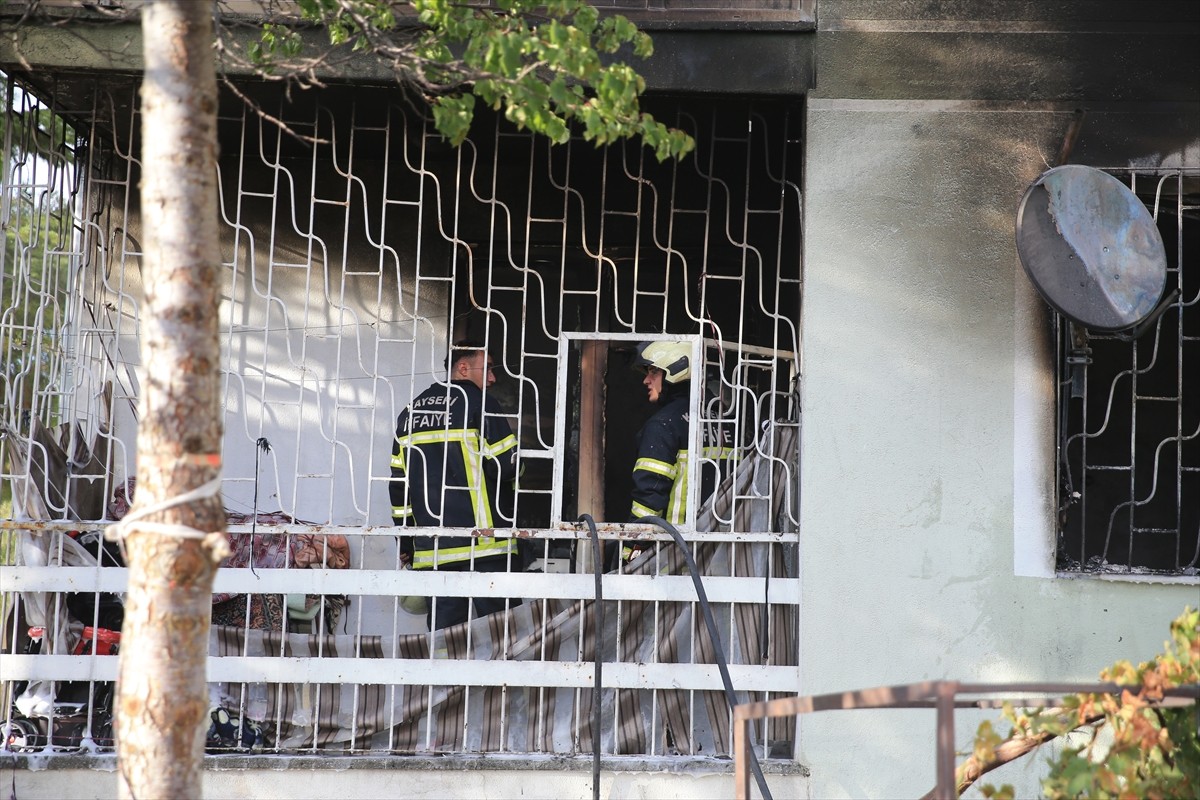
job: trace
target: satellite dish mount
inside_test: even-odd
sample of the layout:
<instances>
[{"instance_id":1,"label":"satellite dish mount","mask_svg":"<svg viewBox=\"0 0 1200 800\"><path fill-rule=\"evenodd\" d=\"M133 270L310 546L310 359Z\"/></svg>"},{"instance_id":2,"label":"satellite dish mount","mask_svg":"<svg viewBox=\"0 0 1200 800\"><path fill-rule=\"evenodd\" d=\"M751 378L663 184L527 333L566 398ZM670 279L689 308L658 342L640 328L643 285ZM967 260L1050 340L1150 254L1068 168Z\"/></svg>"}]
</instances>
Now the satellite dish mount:
<instances>
[{"instance_id":1,"label":"satellite dish mount","mask_svg":"<svg viewBox=\"0 0 1200 800\"><path fill-rule=\"evenodd\" d=\"M1161 235L1147 208L1132 191L1112 175L1090 167L1068 164L1045 171L1025 192L1017 211L1016 234L1018 254L1027 275L1044 300L1072 323L1072 349L1067 360L1078 367L1090 362L1090 350L1087 346L1088 331L1108 332L1130 341L1147 332L1178 298L1178 288L1166 293L1167 263Z\"/></svg>"}]
</instances>

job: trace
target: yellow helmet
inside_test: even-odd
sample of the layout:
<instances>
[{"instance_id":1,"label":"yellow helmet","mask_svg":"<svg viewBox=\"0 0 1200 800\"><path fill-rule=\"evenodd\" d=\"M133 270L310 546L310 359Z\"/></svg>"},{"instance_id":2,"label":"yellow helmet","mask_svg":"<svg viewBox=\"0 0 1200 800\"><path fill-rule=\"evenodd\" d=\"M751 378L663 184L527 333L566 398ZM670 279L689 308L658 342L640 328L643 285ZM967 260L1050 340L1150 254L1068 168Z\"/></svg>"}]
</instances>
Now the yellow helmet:
<instances>
[{"instance_id":1,"label":"yellow helmet","mask_svg":"<svg viewBox=\"0 0 1200 800\"><path fill-rule=\"evenodd\" d=\"M689 343L678 341L653 341L640 343L637 348L637 353L633 366L645 372L650 366L663 370L666 382L673 384L685 381L690 378L690 363L692 348Z\"/></svg>"}]
</instances>

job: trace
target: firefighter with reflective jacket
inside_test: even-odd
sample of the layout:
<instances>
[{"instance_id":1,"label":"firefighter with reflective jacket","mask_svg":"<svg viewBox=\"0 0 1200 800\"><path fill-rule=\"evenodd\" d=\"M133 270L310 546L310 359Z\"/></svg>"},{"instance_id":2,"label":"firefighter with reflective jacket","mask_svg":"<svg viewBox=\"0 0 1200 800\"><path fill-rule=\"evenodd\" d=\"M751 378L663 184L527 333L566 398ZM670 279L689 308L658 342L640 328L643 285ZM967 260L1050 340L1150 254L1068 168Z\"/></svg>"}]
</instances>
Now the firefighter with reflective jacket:
<instances>
[{"instance_id":1,"label":"firefighter with reflective jacket","mask_svg":"<svg viewBox=\"0 0 1200 800\"><path fill-rule=\"evenodd\" d=\"M650 402L659 406L658 410L645 424L639 434L638 456L633 469L632 502L629 521L634 522L648 515L658 516L675 525L681 524L686 520L688 488L690 380L691 344L669 340L640 343L633 366L645 372L644 384ZM703 457L723 465L733 456L732 435L726 426L713 429L706 425ZM705 471L700 494L702 500L715 488L717 474L711 469ZM621 553L626 560L635 554L635 548L626 547Z\"/></svg>"},{"instance_id":2,"label":"firefighter with reflective jacket","mask_svg":"<svg viewBox=\"0 0 1200 800\"><path fill-rule=\"evenodd\" d=\"M390 492L394 524L486 530L514 525L514 513L499 496L502 487L517 476L517 441L496 400L484 390L496 383L492 359L483 347L462 343L454 346L448 358L450 383L436 383L414 400L399 416L392 451ZM506 571L517 552L517 539L491 535L469 536L414 536L411 556L412 568L460 571ZM426 618L432 631L468 620L473 602L475 616L505 609L506 598L438 597ZM515 598L508 605L520 603Z\"/></svg>"}]
</instances>

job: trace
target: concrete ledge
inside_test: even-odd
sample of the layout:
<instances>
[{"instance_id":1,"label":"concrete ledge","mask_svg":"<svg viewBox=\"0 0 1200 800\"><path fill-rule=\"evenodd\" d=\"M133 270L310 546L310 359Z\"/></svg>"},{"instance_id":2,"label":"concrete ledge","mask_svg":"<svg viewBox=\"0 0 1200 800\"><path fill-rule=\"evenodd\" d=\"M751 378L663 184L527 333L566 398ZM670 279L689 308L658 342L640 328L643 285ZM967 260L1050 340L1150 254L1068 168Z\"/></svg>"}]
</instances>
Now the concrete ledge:
<instances>
[{"instance_id":1,"label":"concrete ledge","mask_svg":"<svg viewBox=\"0 0 1200 800\"><path fill-rule=\"evenodd\" d=\"M494 770L519 771L591 772L592 760L590 756L498 754L397 755L353 754L340 755L242 754L205 755L204 766L205 771L241 771L322 770L337 771L360 770L400 770L469 772ZM733 759L683 756L675 757L614 756L601 758L602 772L641 772L698 775L708 774L721 775L734 773ZM0 755L0 769L31 770L88 770L104 772L117 770L116 754L56 753L17 753ZM798 762L775 759L762 762L763 774L809 776L809 769Z\"/></svg>"},{"instance_id":2,"label":"concrete ledge","mask_svg":"<svg viewBox=\"0 0 1200 800\"><path fill-rule=\"evenodd\" d=\"M282 797L321 797L390 800L399 797L421 800L516 797L526 800L588 800L594 795L590 758L551 756L305 756L232 755L205 757L202 796L227 800L265 800ZM726 800L734 794L732 764L729 759L612 757L604 760L599 780L600 796L610 800ZM0 757L7 790L22 800L106 800L119 794L115 755L21 754ZM774 761L763 765L774 797L804 797L810 795L808 770L796 763Z\"/></svg>"},{"instance_id":3,"label":"concrete ledge","mask_svg":"<svg viewBox=\"0 0 1200 800\"><path fill-rule=\"evenodd\" d=\"M647 60L631 59L631 63L645 79L648 90L664 92L712 92L724 94L798 95L812 87L815 77L812 30L788 26L776 27L734 22L722 28L692 29L660 26L652 31L656 53ZM76 22L66 28L47 24L26 24L12 29L13 20L0 17L0 67L15 75L30 70L42 78L56 72L141 74L142 48L140 24L135 22L105 23ZM377 59L353 51L348 47L330 50L322 30L305 29L300 34L311 53L332 53L317 73L322 80L395 85L395 75ZM237 27L228 34L243 51L252 44L254 31ZM245 77L246 72L218 63L218 69L225 69L229 75Z\"/></svg>"}]
</instances>

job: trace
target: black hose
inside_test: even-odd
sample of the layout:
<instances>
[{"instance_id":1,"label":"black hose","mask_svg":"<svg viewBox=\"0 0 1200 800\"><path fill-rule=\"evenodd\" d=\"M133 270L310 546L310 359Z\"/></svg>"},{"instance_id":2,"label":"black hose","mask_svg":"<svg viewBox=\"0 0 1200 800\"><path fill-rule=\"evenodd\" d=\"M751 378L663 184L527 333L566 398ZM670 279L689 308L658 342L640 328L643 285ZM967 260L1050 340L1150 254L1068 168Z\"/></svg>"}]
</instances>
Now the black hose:
<instances>
[{"instance_id":1,"label":"black hose","mask_svg":"<svg viewBox=\"0 0 1200 800\"><path fill-rule=\"evenodd\" d=\"M592 739L593 749L592 784L593 800L600 800L601 728L602 661L601 656L601 644L604 616L602 592L602 579L603 567L602 550L596 523L591 515L583 514L580 519L588 525L593 549L593 571L595 578L595 620L594 669Z\"/></svg>"},{"instance_id":2,"label":"black hose","mask_svg":"<svg viewBox=\"0 0 1200 800\"><path fill-rule=\"evenodd\" d=\"M637 522L654 524L670 533L682 552L696 591L702 614L717 656L717 664L723 683L727 702L731 711L738 704L729 673L720 636L700 577L698 568L687 544L677 529L664 519L654 516L643 516ZM751 743L747 743L747 749L750 756L751 767L761 794L764 800L773 800L763 773L756 750Z\"/></svg>"}]
</instances>

